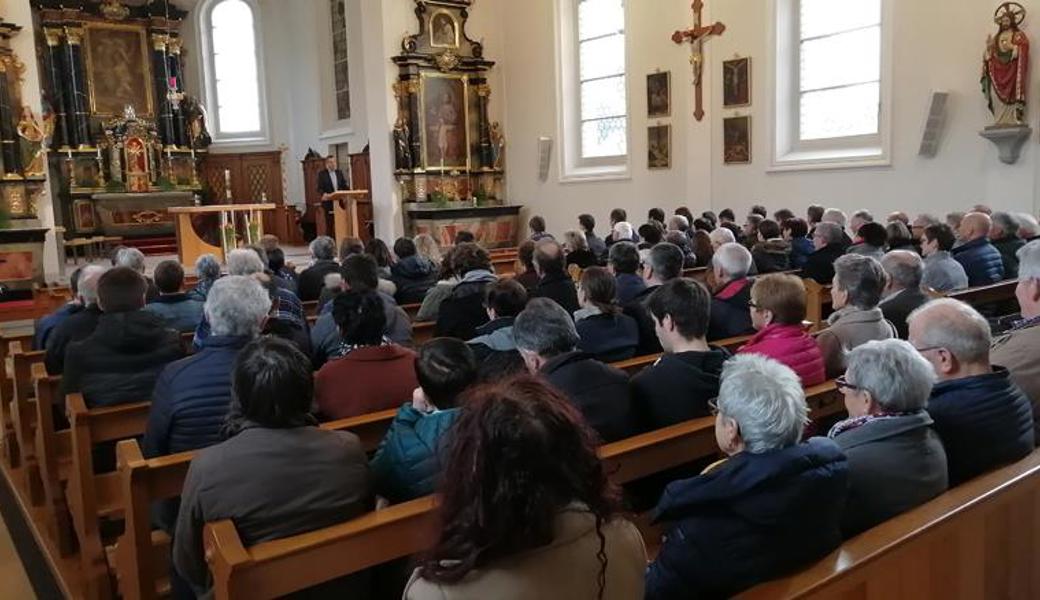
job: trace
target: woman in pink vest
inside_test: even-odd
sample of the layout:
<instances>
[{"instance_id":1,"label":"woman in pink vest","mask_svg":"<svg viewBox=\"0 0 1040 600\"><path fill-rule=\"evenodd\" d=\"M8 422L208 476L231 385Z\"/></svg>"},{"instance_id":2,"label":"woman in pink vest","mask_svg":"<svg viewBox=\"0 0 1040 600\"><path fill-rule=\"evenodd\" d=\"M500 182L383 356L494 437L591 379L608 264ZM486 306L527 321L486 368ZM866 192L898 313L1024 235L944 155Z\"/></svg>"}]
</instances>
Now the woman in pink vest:
<instances>
[{"instance_id":1,"label":"woman in pink vest","mask_svg":"<svg viewBox=\"0 0 1040 600\"><path fill-rule=\"evenodd\" d=\"M749 306L753 325L758 333L745 345L737 353L755 353L774 359L788 366L800 377L803 387L808 387L822 383L826 380L824 360L821 351L813 338L805 332L802 323L806 316L806 290L801 279L792 275L772 274L757 278L751 290L751 299Z\"/></svg>"}]
</instances>

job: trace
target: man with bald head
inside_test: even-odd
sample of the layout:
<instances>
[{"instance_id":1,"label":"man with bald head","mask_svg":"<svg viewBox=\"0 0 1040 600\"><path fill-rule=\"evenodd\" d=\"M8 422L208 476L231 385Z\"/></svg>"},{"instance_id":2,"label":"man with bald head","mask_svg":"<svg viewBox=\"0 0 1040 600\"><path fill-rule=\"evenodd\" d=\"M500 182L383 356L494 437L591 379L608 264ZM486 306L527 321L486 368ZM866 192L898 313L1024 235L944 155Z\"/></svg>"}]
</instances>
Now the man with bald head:
<instances>
[{"instance_id":1,"label":"man with bald head","mask_svg":"<svg viewBox=\"0 0 1040 600\"><path fill-rule=\"evenodd\" d=\"M580 308L578 303L575 283L566 271L564 253L559 243L552 239L544 239L536 243L534 258L535 269L539 277L538 285L532 292L532 297L541 297L551 299L561 306L571 315Z\"/></svg>"},{"instance_id":2,"label":"man with bald head","mask_svg":"<svg viewBox=\"0 0 1040 600\"><path fill-rule=\"evenodd\" d=\"M1003 260L999 251L990 243L989 236L992 225L991 217L983 213L973 212L963 216L958 229L958 237L962 244L952 250L953 257L963 266L969 280L969 286L975 287L993 284L1003 280L1005 276Z\"/></svg>"},{"instance_id":3,"label":"man with bald head","mask_svg":"<svg viewBox=\"0 0 1040 600\"><path fill-rule=\"evenodd\" d=\"M1007 368L991 365L990 355L991 335L988 322L968 304L952 299L943 299L930 302L909 316L909 341L933 367L938 379L927 406L947 453L950 487L995 468L1023 458L1033 450L1035 442L1033 412L1028 398L1012 380Z\"/></svg>"},{"instance_id":4,"label":"man with bald head","mask_svg":"<svg viewBox=\"0 0 1040 600\"><path fill-rule=\"evenodd\" d=\"M887 281L880 304L884 317L894 325L901 339L907 339L908 335L907 317L915 310L929 301L930 297L922 290L922 282L924 274L924 262L917 253L904 250L896 250L888 253L881 259L881 264L887 276Z\"/></svg>"}]
</instances>

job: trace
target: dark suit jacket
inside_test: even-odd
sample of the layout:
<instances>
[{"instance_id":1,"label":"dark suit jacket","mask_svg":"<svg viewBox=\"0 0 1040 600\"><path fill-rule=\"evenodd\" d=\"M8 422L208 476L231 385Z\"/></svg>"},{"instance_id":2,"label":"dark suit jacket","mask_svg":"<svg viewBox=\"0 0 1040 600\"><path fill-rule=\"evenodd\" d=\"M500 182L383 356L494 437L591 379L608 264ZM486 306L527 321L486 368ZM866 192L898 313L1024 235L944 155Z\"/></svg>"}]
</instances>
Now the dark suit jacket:
<instances>
[{"instance_id":1,"label":"dark suit jacket","mask_svg":"<svg viewBox=\"0 0 1040 600\"><path fill-rule=\"evenodd\" d=\"M540 280L537 287L531 292L531 296L546 298L553 300L567 311L570 316L580 308L578 303L575 284L567 273L551 273L543 276Z\"/></svg>"},{"instance_id":2,"label":"dark suit jacket","mask_svg":"<svg viewBox=\"0 0 1040 600\"><path fill-rule=\"evenodd\" d=\"M839 244L831 244L821 249L816 251L809 255L802 269L801 277L815 280L820 285L830 285L835 275L833 263L844 254L845 249Z\"/></svg>"},{"instance_id":3,"label":"dark suit jacket","mask_svg":"<svg viewBox=\"0 0 1040 600\"><path fill-rule=\"evenodd\" d=\"M884 317L894 325L900 338L904 340L908 339L908 327L907 318L909 314L930 300L929 296L920 289L912 290L908 289L900 292L889 300L884 301L880 304Z\"/></svg>"},{"instance_id":4,"label":"dark suit jacket","mask_svg":"<svg viewBox=\"0 0 1040 600\"><path fill-rule=\"evenodd\" d=\"M318 173L318 192L323 195L349 189L349 186L343 173L339 168L335 171L337 179L337 185L333 187L333 183L327 169L324 169ZM322 205L325 210L332 210L332 205L331 201L323 201Z\"/></svg>"},{"instance_id":5,"label":"dark suit jacket","mask_svg":"<svg viewBox=\"0 0 1040 600\"><path fill-rule=\"evenodd\" d=\"M649 311L644 304L647 300L660 285L646 288L627 303L623 304L623 310L624 314L636 320L639 328L639 344L636 350L636 356L643 356L661 352L662 348L656 334L655 322Z\"/></svg>"}]
</instances>

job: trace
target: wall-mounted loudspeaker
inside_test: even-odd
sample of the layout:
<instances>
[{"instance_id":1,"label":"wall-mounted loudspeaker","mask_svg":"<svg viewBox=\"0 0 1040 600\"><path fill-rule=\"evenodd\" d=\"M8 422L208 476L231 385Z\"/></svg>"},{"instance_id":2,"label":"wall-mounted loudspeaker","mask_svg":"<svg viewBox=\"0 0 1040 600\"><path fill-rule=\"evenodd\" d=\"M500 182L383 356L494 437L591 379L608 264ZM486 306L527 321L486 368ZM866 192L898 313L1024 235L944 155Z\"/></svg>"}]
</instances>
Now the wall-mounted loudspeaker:
<instances>
[{"instance_id":1,"label":"wall-mounted loudspeaker","mask_svg":"<svg viewBox=\"0 0 1040 600\"><path fill-rule=\"evenodd\" d=\"M943 91L936 91L932 94L919 152L919 156L930 157L936 157L944 129L948 111L949 92Z\"/></svg>"},{"instance_id":2,"label":"wall-mounted loudspeaker","mask_svg":"<svg viewBox=\"0 0 1040 600\"><path fill-rule=\"evenodd\" d=\"M540 137L538 141L539 176L541 181L546 181L548 177L552 152L553 142L552 138L546 137Z\"/></svg>"}]
</instances>

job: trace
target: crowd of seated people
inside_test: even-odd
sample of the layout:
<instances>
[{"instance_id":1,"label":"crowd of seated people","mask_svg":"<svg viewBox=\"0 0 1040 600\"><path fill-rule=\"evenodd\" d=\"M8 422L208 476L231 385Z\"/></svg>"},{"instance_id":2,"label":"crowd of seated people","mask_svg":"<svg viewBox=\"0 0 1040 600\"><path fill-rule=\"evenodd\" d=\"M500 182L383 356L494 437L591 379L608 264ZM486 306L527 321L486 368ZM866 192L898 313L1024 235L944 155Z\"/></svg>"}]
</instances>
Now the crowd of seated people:
<instances>
[{"instance_id":1,"label":"crowd of seated people","mask_svg":"<svg viewBox=\"0 0 1040 600\"><path fill-rule=\"evenodd\" d=\"M894 213L883 226L866 211L846 214L814 205L802 218L756 206L741 229L730 210L694 218L686 208L670 217L655 208L637 237L623 210L613 211L611 235L600 241L587 214L557 242L535 218L519 259L535 278L496 276L487 249L465 240L442 252L432 238L397 239L392 251L383 243L348 240L339 251L328 237L311 242L312 264L297 270L274 241L229 252L225 276L213 256L199 259L196 289L185 291L181 265L166 260L154 269L155 299L131 249L121 249L123 267L86 266L75 273L75 299L42 323L38 335L49 373L61 374L64 392L81 391L90 407L152 400L143 447L147 457L198 449L179 505L169 504L158 522L174 535L172 585L178 593L205 594L210 584L201 539L204 523L231 517L248 545L338 523L376 507L440 492L441 529L430 553L419 561L404 597L495 596L496 586L511 585L511 593L540 595L557 568L579 597L660 598L730 595L819 559L845 540L987 471L1027 456L1039 440L1040 246L1034 219L974 209L958 217L955 229L931 217ZM669 480L653 515L668 533L648 571L641 536L620 514L619 493L608 484L594 450L597 445L714 414L717 444L726 458L695 476ZM931 294L996 281L1016 272L1019 318L998 334L976 308L954 299L933 300ZM320 430L316 423L394 409L398 413L370 461L352 434ZM827 429L810 429L804 389L834 379L848 416ZM804 278L829 286L833 313L814 336L805 329L809 293ZM437 337L416 348L404 304L420 304ZM710 270L704 283L683 277L699 238L710 250ZM632 377L610 362L646 356L648 365ZM306 323L301 301L304 297L325 301L313 326ZM196 353L186 358L177 332L195 330ZM747 335L734 354L712 342ZM362 574L349 580L358 594L367 585ZM232 476L248 464L252 478ZM566 266L581 270L576 283Z\"/></svg>"}]
</instances>

